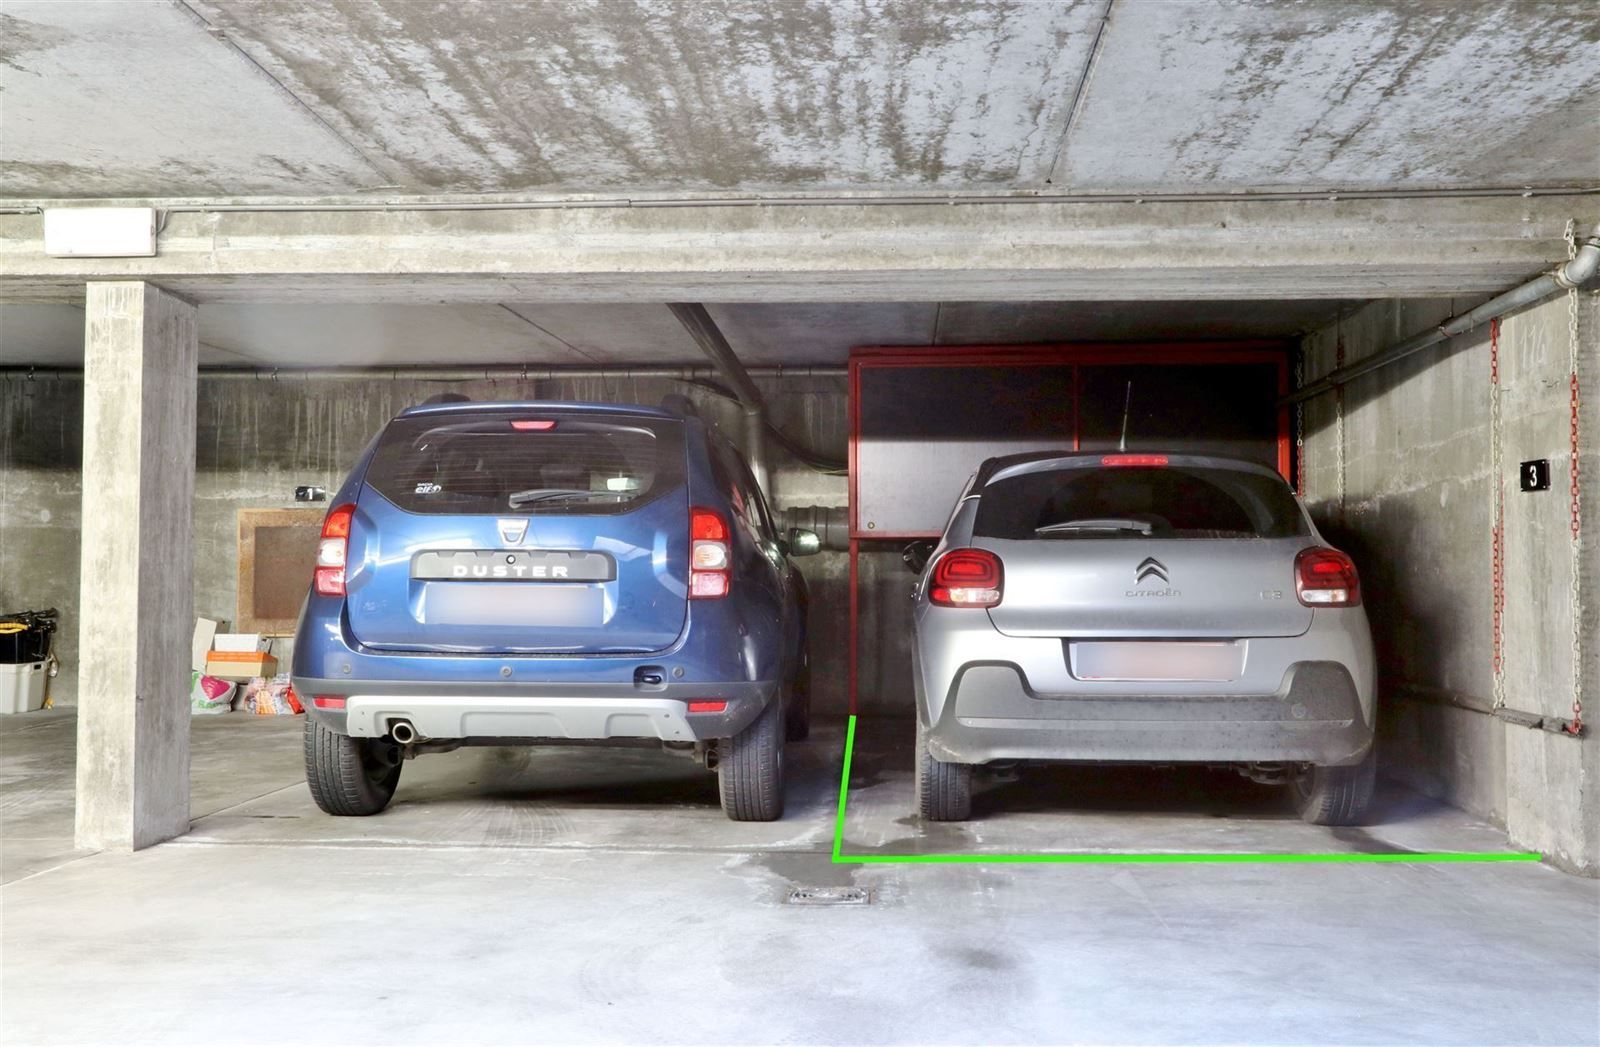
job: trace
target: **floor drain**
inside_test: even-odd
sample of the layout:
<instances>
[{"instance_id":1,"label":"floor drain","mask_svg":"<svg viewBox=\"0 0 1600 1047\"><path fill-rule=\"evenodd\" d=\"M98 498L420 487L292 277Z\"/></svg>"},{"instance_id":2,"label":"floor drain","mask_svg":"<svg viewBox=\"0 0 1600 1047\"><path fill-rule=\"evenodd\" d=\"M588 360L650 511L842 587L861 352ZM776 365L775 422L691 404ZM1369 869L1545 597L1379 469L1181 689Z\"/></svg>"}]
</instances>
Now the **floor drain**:
<instances>
[{"instance_id":1,"label":"floor drain","mask_svg":"<svg viewBox=\"0 0 1600 1047\"><path fill-rule=\"evenodd\" d=\"M787 898L787 904L804 905L864 905L870 903L870 894L866 889L855 887L799 887L791 890Z\"/></svg>"}]
</instances>

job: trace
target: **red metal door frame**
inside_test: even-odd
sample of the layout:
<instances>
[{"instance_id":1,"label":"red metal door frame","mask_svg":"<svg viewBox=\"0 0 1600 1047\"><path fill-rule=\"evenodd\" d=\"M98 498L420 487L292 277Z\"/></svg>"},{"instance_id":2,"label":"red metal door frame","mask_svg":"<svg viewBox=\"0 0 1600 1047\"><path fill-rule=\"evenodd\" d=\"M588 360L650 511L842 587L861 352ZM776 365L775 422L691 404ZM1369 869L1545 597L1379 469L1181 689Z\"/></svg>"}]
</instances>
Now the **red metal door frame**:
<instances>
[{"instance_id":1,"label":"red metal door frame","mask_svg":"<svg viewBox=\"0 0 1600 1047\"><path fill-rule=\"evenodd\" d=\"M857 525L858 446L860 426L860 373L862 368L990 366L1074 366L1073 447L1079 448L1081 367L1088 364L1277 364L1279 397L1289 393L1289 354L1293 344L1276 340L1239 341L1137 343L1055 343L1027 346L1008 345L943 347L868 346L852 349L849 361L848 523L849 527L849 578L850 596L848 650L849 712L858 714L859 592L859 547L862 540L914 540L938 535L861 533ZM1278 472L1291 481L1292 444L1289 408L1278 408Z\"/></svg>"}]
</instances>

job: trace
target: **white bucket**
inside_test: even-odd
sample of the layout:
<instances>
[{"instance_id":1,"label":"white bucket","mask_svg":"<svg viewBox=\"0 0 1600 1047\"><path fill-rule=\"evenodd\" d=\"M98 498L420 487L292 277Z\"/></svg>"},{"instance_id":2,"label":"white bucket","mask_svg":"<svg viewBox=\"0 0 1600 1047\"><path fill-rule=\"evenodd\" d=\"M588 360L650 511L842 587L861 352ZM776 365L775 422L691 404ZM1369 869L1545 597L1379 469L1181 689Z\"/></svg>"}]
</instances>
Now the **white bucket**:
<instances>
[{"instance_id":1,"label":"white bucket","mask_svg":"<svg viewBox=\"0 0 1600 1047\"><path fill-rule=\"evenodd\" d=\"M35 711L43 707L45 692L47 662L41 661L20 664L0 663L0 714L10 714Z\"/></svg>"}]
</instances>

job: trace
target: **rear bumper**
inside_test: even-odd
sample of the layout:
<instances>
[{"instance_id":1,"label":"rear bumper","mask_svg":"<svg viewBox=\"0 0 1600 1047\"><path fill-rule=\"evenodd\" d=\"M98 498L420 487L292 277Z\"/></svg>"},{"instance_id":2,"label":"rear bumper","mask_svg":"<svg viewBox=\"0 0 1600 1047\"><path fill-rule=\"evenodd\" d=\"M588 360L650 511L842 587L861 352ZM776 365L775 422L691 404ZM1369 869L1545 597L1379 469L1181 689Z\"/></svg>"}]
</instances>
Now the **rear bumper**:
<instances>
[{"instance_id":1,"label":"rear bumper","mask_svg":"<svg viewBox=\"0 0 1600 1047\"><path fill-rule=\"evenodd\" d=\"M1030 689L1016 666L990 663L962 667L929 735L929 751L943 761L974 764L1015 759L1151 762L1298 762L1341 766L1361 761L1372 744L1373 726L1365 716L1355 682L1344 665L1333 662L1300 662L1289 667L1275 693L1252 695L1107 695L1038 693Z\"/></svg>"},{"instance_id":2,"label":"rear bumper","mask_svg":"<svg viewBox=\"0 0 1600 1047\"><path fill-rule=\"evenodd\" d=\"M387 735L393 722L406 719L423 738L443 740L490 738L511 740L570 739L595 740L647 738L690 743L732 737L756 718L768 702L778 697L778 682L744 682L714 685L668 685L646 689L630 684L545 684L519 683L502 685L336 680L296 677L293 682L311 717L335 732L364 738ZM690 713L689 701L726 701L722 712ZM316 696L345 698L344 709L324 709L315 705Z\"/></svg>"}]
</instances>

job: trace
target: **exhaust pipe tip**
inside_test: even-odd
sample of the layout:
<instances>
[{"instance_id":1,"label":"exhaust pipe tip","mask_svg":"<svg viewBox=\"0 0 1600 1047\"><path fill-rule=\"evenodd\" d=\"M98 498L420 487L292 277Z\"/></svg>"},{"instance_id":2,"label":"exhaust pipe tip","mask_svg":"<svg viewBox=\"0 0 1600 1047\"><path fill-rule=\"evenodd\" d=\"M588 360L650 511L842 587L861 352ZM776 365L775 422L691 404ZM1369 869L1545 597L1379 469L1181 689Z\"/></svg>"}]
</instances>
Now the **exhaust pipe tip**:
<instances>
[{"instance_id":1,"label":"exhaust pipe tip","mask_svg":"<svg viewBox=\"0 0 1600 1047\"><path fill-rule=\"evenodd\" d=\"M419 738L419 734L408 720L397 720L390 723L389 728L389 735L397 743L404 745L414 742Z\"/></svg>"}]
</instances>

